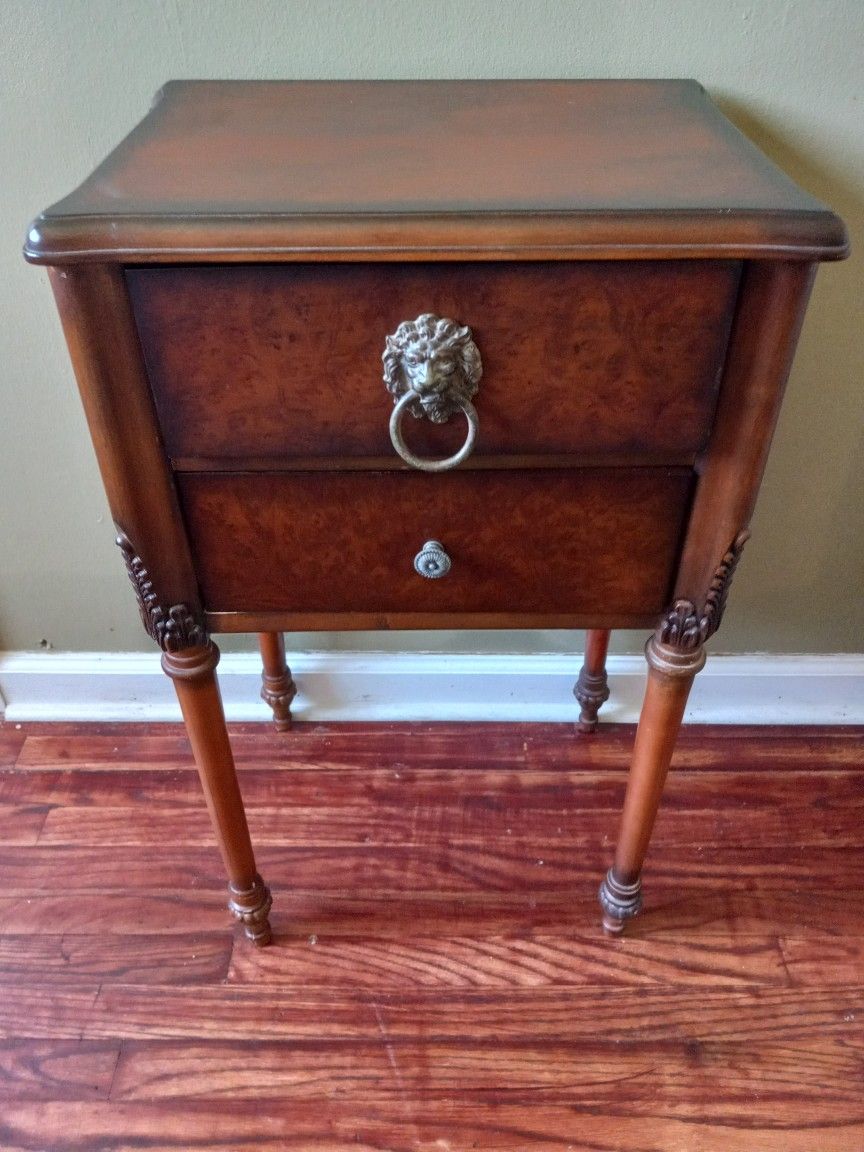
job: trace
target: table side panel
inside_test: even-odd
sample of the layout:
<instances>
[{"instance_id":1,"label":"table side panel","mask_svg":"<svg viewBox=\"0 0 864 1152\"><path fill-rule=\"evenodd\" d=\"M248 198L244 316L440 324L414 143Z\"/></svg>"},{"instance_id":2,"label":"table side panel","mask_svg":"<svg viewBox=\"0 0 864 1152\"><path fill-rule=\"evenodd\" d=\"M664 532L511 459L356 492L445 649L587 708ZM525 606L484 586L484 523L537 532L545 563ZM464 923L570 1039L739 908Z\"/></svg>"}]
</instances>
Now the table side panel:
<instances>
[{"instance_id":1,"label":"table side panel","mask_svg":"<svg viewBox=\"0 0 864 1152\"><path fill-rule=\"evenodd\" d=\"M741 532L748 528L755 505L817 265L798 262L748 262L745 266L740 295L714 427L701 465L674 595L702 607L721 559Z\"/></svg>"},{"instance_id":2,"label":"table side panel","mask_svg":"<svg viewBox=\"0 0 864 1152\"><path fill-rule=\"evenodd\" d=\"M110 264L51 269L51 282L115 527L126 537L139 565L143 566L162 610L178 605L197 616L198 591L169 463L163 447L122 269ZM142 616L148 629L155 626L142 605Z\"/></svg>"}]
</instances>

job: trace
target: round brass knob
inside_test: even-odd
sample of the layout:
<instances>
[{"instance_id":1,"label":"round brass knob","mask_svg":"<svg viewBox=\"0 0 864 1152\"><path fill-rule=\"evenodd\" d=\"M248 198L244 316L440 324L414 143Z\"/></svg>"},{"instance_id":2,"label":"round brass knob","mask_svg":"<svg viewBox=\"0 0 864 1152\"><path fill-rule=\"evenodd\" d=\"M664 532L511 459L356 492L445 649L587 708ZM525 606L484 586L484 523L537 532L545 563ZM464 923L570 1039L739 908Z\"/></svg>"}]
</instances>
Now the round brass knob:
<instances>
[{"instance_id":1,"label":"round brass knob","mask_svg":"<svg viewBox=\"0 0 864 1152\"><path fill-rule=\"evenodd\" d=\"M414 567L418 574L429 579L439 579L443 577L451 570L451 559L438 541L432 540L426 542L421 550L414 558Z\"/></svg>"}]
</instances>

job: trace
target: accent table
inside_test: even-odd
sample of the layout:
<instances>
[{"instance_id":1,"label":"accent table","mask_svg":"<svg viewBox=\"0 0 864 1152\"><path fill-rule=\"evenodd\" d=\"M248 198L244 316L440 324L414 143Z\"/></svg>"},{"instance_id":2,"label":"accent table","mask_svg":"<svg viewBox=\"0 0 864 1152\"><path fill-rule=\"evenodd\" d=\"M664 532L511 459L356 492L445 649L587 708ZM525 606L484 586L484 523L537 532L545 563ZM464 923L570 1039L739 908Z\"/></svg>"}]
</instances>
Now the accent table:
<instances>
[{"instance_id":1,"label":"accent table","mask_svg":"<svg viewBox=\"0 0 864 1152\"><path fill-rule=\"evenodd\" d=\"M174 682L229 880L230 908L256 945L270 941L270 893L257 872L215 675L219 655L213 632L259 632L264 664L263 695L286 730L295 686L285 662L284 629L588 628L586 657L575 690L583 729L592 729L606 695L605 657L610 628L649 627L648 676L615 857L600 890L604 927L617 932L640 908L643 863L690 686L723 615L729 585L744 543L817 262L847 255L846 231L837 216L797 188L727 121L694 81L183 82L165 86L147 117L75 192L34 221L24 249L27 260L48 266L105 486L143 622Z\"/></svg>"}]
</instances>

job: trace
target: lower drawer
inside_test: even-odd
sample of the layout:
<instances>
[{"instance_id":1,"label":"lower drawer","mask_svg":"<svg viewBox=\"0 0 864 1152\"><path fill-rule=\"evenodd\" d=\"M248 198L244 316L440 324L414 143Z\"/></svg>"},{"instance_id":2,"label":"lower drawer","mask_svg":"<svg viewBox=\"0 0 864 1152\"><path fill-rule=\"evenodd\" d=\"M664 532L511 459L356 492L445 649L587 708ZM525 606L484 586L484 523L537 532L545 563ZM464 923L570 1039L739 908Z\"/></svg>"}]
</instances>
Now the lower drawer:
<instances>
[{"instance_id":1,"label":"lower drawer","mask_svg":"<svg viewBox=\"0 0 864 1152\"><path fill-rule=\"evenodd\" d=\"M458 613L642 616L661 611L669 597L690 496L693 473L684 468L466 472L433 476L406 472L192 473L176 477L206 611L212 612ZM452 561L445 577L432 580L416 573L413 560L428 539L440 541Z\"/></svg>"}]
</instances>

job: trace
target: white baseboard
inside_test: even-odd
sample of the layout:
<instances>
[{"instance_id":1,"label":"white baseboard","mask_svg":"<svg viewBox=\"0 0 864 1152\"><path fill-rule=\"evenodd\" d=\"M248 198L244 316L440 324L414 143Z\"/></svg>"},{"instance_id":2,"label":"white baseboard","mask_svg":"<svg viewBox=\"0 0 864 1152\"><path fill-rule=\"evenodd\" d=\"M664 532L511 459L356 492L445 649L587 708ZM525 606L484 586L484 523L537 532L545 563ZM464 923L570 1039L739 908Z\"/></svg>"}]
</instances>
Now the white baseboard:
<instances>
[{"instance_id":1,"label":"white baseboard","mask_svg":"<svg viewBox=\"0 0 864 1152\"><path fill-rule=\"evenodd\" d=\"M292 709L297 719L317 721L574 721L578 709L571 692L581 661L581 655L543 654L536 655L347 653L290 653L289 661L300 691ZM750 655L711 656L692 693L685 720L695 723L796 724L864 724L864 655ZM12 653L0 654L0 691L7 721L175 721L181 719L171 686L161 671L157 654L64 653ZM256 654L225 654L218 670L229 721L267 721L270 710L259 700L260 664ZM609 722L636 722L644 686L645 664L642 656L610 656L608 663L611 697L601 714Z\"/></svg>"}]
</instances>

